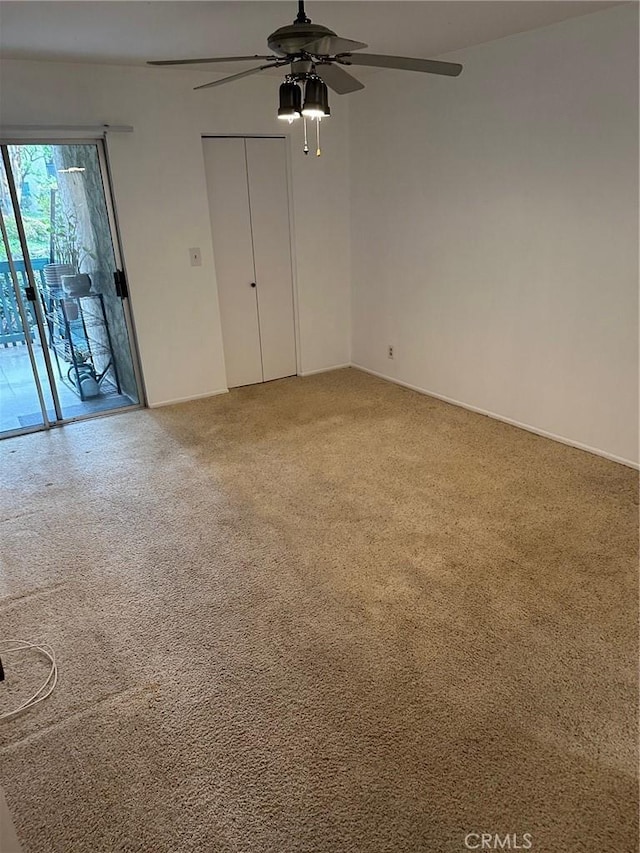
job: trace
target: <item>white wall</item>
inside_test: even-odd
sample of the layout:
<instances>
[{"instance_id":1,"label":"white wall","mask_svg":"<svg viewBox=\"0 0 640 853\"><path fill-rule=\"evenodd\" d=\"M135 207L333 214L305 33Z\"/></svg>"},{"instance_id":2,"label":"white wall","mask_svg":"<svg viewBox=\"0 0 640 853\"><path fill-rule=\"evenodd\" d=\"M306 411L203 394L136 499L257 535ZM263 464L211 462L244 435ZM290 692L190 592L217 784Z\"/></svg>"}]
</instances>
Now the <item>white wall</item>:
<instances>
[{"instance_id":1,"label":"white wall","mask_svg":"<svg viewBox=\"0 0 640 853\"><path fill-rule=\"evenodd\" d=\"M457 80L390 71L372 76L365 90L350 96L350 129L352 197L353 362L416 387L628 461L638 460L638 126L637 7L631 4L465 50L452 56L466 67ZM387 344L395 345L395 360L387 359Z\"/></svg>"},{"instance_id":2,"label":"white wall","mask_svg":"<svg viewBox=\"0 0 640 853\"><path fill-rule=\"evenodd\" d=\"M215 90L192 92L192 87L213 77L192 71L7 60L0 65L0 107L2 124L126 124L134 126L134 134L110 135L108 144L125 259L148 399L152 404L210 394L226 387L201 138L202 134L281 134L289 129L276 119L279 77L246 79ZM292 131L292 168L301 370L307 372L349 362L350 327L347 114L346 100L331 99L332 119L323 123L324 153L319 159L301 154L300 127ZM194 245L202 249L202 268L191 268L187 250Z\"/></svg>"},{"instance_id":3,"label":"white wall","mask_svg":"<svg viewBox=\"0 0 640 853\"><path fill-rule=\"evenodd\" d=\"M352 361L408 384L624 460L638 460L637 250L637 7L630 4L459 52L466 69L457 80L387 71L369 75L365 91L331 99L332 119L324 124L324 156L318 160L300 153L299 128L293 131L292 166L302 372L349 362L349 277L353 287ZM110 152L124 250L149 402L153 404L215 392L226 387L201 146L201 134L283 132L275 118L278 78L251 78L207 92L190 91L208 75L178 70L15 61L0 64L1 124L132 124L134 134L110 137ZM188 266L188 247L201 246L203 267ZM387 344L394 344L395 360L386 359Z\"/></svg>"}]
</instances>

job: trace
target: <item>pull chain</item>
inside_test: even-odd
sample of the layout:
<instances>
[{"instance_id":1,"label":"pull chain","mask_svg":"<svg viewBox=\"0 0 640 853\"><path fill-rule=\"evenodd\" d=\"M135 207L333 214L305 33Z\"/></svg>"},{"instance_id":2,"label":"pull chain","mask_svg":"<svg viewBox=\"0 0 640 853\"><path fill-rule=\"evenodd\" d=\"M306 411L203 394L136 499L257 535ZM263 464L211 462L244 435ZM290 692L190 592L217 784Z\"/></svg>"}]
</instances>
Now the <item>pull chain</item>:
<instances>
[{"instance_id":1,"label":"pull chain","mask_svg":"<svg viewBox=\"0 0 640 853\"><path fill-rule=\"evenodd\" d=\"M309 151L307 136L307 122L306 117L303 117L304 140L304 144L303 149L305 155L308 155Z\"/></svg>"},{"instance_id":2,"label":"pull chain","mask_svg":"<svg viewBox=\"0 0 640 853\"><path fill-rule=\"evenodd\" d=\"M319 116L316 120L317 131L316 129L317 145L316 155L317 157L321 156L320 139L320 120Z\"/></svg>"}]
</instances>

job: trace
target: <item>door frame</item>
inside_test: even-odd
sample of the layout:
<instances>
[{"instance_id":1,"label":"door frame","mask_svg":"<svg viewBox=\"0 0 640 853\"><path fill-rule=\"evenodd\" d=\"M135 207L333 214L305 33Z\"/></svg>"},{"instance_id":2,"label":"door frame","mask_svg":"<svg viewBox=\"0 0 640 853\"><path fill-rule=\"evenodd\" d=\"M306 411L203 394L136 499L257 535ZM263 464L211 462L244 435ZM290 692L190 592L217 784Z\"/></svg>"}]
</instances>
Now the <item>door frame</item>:
<instances>
[{"instance_id":1,"label":"door frame","mask_svg":"<svg viewBox=\"0 0 640 853\"><path fill-rule=\"evenodd\" d=\"M94 137L77 136L64 132L43 135L41 131L35 131L32 135L23 133L15 137L2 135L0 139L0 150L5 166L27 279L39 297L40 291L31 262L31 258L15 189L15 180L9 164L8 147L14 145L92 145L96 148L107 217L109 223L116 269L123 269L128 284L122 249L122 241L116 211L112 176L108 158L107 135ZM148 405L141 367L139 350L132 311L130 293L122 301L123 313L130 348L138 402L111 410L101 411L66 417L62 416L52 363L46 345L46 336L39 298L34 303L39 333L42 342L46 368L57 420L51 421L41 398L43 424L14 430L3 434L1 438L8 438L27 433L53 429L70 423L106 417L143 408ZM40 377L36 374L35 378L40 398ZM14 282L14 289L18 286L18 296L21 296L17 278Z\"/></svg>"},{"instance_id":2,"label":"door frame","mask_svg":"<svg viewBox=\"0 0 640 853\"><path fill-rule=\"evenodd\" d=\"M132 300L125 260L122 249L123 244L117 210L115 203L114 184L110 162L108 144L108 133L103 138L98 140L97 150L100 165L108 219L112 236L113 247L117 268L124 272L128 295L123 302L124 316L130 345L132 362L139 402L137 407L148 407L146 388L141 366L141 359L132 304Z\"/></svg>"},{"instance_id":3,"label":"door frame","mask_svg":"<svg viewBox=\"0 0 640 853\"><path fill-rule=\"evenodd\" d=\"M287 179L287 193L289 216L289 236L292 282L294 332L296 362L296 375L300 376L302 372L302 366L299 301L295 231L295 215L293 191L292 149L291 136L284 134L251 133L201 133L201 140L221 138L251 139L255 138L280 139L285 140L285 168ZM204 147L201 145L202 157L203 179L205 178ZM219 299L216 275L216 296L218 300L218 312L219 310ZM215 269L215 251L213 255Z\"/></svg>"}]
</instances>

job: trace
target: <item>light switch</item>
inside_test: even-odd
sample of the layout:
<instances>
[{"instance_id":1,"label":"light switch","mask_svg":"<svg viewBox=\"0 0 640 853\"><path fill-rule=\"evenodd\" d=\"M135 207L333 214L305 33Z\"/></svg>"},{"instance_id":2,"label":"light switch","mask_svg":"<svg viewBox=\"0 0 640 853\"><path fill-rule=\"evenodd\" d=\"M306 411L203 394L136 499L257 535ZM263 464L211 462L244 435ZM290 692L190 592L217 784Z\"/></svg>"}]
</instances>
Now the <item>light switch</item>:
<instances>
[{"instance_id":1,"label":"light switch","mask_svg":"<svg viewBox=\"0 0 640 853\"><path fill-rule=\"evenodd\" d=\"M201 252L199 248L190 248L189 251L190 259L190 263L192 267L201 266Z\"/></svg>"}]
</instances>

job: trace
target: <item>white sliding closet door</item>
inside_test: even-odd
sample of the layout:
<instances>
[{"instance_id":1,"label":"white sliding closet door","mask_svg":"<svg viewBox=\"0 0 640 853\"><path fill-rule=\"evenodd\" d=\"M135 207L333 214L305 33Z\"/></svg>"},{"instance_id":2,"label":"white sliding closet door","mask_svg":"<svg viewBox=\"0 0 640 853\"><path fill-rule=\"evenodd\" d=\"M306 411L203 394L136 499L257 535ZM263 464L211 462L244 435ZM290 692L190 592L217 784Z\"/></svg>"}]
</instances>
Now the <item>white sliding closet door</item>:
<instances>
[{"instance_id":1,"label":"white sliding closet door","mask_svg":"<svg viewBox=\"0 0 640 853\"><path fill-rule=\"evenodd\" d=\"M280 138L247 138L246 145L254 257L257 286L257 296L262 348L263 380L267 381L296 373L293 296L285 140Z\"/></svg>"},{"instance_id":2,"label":"white sliding closet door","mask_svg":"<svg viewBox=\"0 0 640 853\"><path fill-rule=\"evenodd\" d=\"M214 253L219 296L228 387L233 387L296 375L296 361L290 234L285 140L278 138L208 138L203 140Z\"/></svg>"},{"instance_id":3,"label":"white sliding closet door","mask_svg":"<svg viewBox=\"0 0 640 853\"><path fill-rule=\"evenodd\" d=\"M244 140L236 138L204 139L205 166L222 328L228 388L263 382L258 314L255 283L245 148Z\"/></svg>"}]
</instances>

